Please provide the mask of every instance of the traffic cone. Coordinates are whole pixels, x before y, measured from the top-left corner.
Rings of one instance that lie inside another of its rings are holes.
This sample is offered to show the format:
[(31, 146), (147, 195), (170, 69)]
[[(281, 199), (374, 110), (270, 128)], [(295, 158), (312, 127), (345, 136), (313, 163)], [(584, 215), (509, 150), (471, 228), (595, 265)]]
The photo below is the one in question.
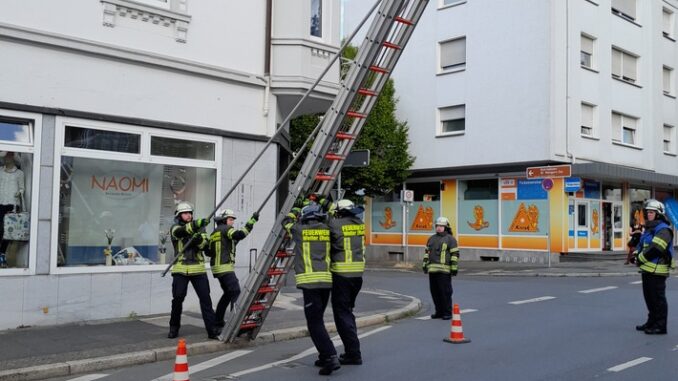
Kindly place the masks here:
[(176, 354), (176, 358), (174, 368), (174, 372), (173, 381), (189, 381), (189, 371), (187, 359), (187, 355), (186, 344), (184, 339), (179, 339)]
[(464, 337), (461, 318), (460, 313), (459, 305), (454, 303), (453, 310), (453, 317), (451, 323), (451, 328), (450, 337), (443, 340), (446, 342), (456, 344), (468, 343), (472, 341)]

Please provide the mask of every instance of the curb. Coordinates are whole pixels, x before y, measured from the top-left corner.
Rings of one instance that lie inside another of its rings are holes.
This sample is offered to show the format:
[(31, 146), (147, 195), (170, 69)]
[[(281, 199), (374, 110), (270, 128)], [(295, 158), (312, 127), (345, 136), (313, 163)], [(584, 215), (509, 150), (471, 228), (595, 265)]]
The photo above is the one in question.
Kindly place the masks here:
[[(155, 349), (101, 357), (22, 368), (0, 371), (0, 381), (28, 381), (67, 376), (131, 365), (138, 365), (173, 359), (176, 353), (176, 348), (172, 346)], [(264, 332), (258, 335), (254, 341), (245, 343), (225, 343), (218, 341), (209, 341), (190, 344), (186, 347), (192, 355), (211, 353), (244, 346), (253, 346), (305, 337), (309, 335), (306, 326), (301, 326)], [(390, 293), (411, 299), (407, 306), (388, 312), (356, 318), (356, 326), (360, 328), (381, 324), (412, 316), (421, 309), (422, 303), (418, 298), (392, 292)], [(334, 323), (326, 323), (327, 332), (336, 333), (336, 328)]]
[(639, 275), (637, 272), (592, 272), (570, 273), (547, 273), (509, 272), (495, 272), (490, 271), (486, 272), (467, 273), (463, 275), (470, 276), (482, 276), (505, 277), (608, 277), (631, 276)]

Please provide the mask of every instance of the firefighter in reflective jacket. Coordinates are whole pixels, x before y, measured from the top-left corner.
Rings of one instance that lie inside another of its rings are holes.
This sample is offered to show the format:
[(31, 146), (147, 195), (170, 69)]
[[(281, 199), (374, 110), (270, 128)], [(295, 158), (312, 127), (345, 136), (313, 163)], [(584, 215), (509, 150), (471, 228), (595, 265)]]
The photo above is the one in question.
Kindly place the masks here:
[(217, 305), (216, 312), (216, 327), (223, 328), (225, 324), (224, 319), (225, 313), (228, 306), (235, 303), (240, 293), (239, 281), (235, 274), (234, 269), (236, 250), (236, 245), (242, 240), (252, 231), (254, 224), (258, 221), (259, 213), (255, 212), (242, 229), (236, 229), (233, 225), (236, 218), (234, 212), (230, 209), (225, 209), (217, 212), (214, 219), (217, 225), (210, 237), (209, 250), (210, 248), (210, 262), (212, 274), (219, 282), (223, 293)]
[(307, 322), (307, 327), (314, 344), (319, 353), (319, 359), (315, 364), (321, 368), (318, 374), (327, 375), (340, 368), (336, 350), (325, 327), (323, 317), (330, 295), (332, 284), (332, 276), (330, 270), (330, 231), (328, 225), (324, 222), (326, 216), (319, 205), (314, 202), (302, 208), (298, 221), (295, 213), (291, 213), (281, 221), (291, 238), (295, 257), (295, 277), (297, 288), (302, 289), (304, 304), (304, 312)]
[(169, 334), (167, 338), (176, 338), (179, 332), (183, 302), (187, 293), (188, 283), (192, 284), (199, 299), (201, 311), (205, 327), (209, 338), (218, 339), (219, 332), (215, 325), (215, 315), (212, 304), (208, 279), (206, 273), (205, 262), (203, 252), (208, 245), (209, 241), (206, 233), (201, 233), (200, 229), (210, 224), (208, 219), (193, 219), (193, 207), (188, 202), (180, 202), (175, 208), (175, 223), (170, 230), (170, 234), (175, 253), (181, 253), (176, 263), (172, 268), (172, 302)]
[(642, 278), (643, 294), (648, 311), (647, 321), (643, 324), (636, 326), (637, 330), (643, 331), (647, 334), (667, 334), (667, 321), (668, 307), (665, 293), (666, 287), (666, 280), (669, 275), (669, 271), (673, 266), (673, 233), (665, 214), (664, 204), (656, 200), (650, 199), (645, 202), (644, 209), (646, 224), (635, 254), (635, 264), (639, 266)]
[(452, 291), (451, 276), (456, 276), (458, 269), (458, 262), (459, 252), (456, 239), (452, 235), (449, 220), (445, 217), (439, 217), (436, 221), (435, 225), (436, 233), (429, 238), (427, 243), (422, 267), (424, 272), (429, 274), (429, 280), (430, 290), (435, 308), (435, 313), (431, 315), (431, 319), (438, 319), (449, 320), (452, 316)]
[(365, 226), (363, 221), (358, 217), (365, 209), (356, 207), (352, 201), (345, 199), (337, 201), (335, 212), (329, 223), (331, 242), (331, 263), (330, 267), (332, 274), (332, 305), (335, 323), (346, 352), (340, 356), (340, 363), (347, 365), (362, 365), (362, 360), (354, 313), (355, 301), (361, 289), (363, 281), (362, 277), (365, 267)]

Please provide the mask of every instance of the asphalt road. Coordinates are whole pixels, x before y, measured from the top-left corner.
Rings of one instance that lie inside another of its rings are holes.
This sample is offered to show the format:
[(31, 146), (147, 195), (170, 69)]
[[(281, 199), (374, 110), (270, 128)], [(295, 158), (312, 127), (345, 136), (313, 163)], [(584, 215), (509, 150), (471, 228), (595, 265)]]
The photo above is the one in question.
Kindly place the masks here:
[[(422, 274), (383, 272), (366, 273), (366, 286), (393, 291), (418, 297), (425, 303), (419, 316), (362, 331), (362, 348), (365, 363), (361, 366), (344, 366), (329, 377), (339, 380), (430, 380), (449, 379), (466, 380), (599, 380), (678, 379), (678, 319), (671, 311), (678, 301), (678, 280), (674, 276), (668, 281), (667, 294), (670, 305), (668, 335), (651, 336), (635, 331), (634, 325), (644, 322), (646, 313), (638, 277), (551, 278), (531, 277), (481, 277), (463, 276), (454, 278), (454, 302), (461, 305), (464, 334), (472, 343), (457, 345), (445, 343), (442, 339), (449, 336), (451, 322), (426, 319), (431, 310), (427, 278)], [(323, 378), (312, 365), (317, 356), (309, 338), (247, 348), (240, 351), (189, 357), (191, 380), (302, 380)], [(173, 361), (168, 361), (108, 371), (97, 375), (73, 376), (57, 380), (152, 380), (166, 375), (172, 380)]]

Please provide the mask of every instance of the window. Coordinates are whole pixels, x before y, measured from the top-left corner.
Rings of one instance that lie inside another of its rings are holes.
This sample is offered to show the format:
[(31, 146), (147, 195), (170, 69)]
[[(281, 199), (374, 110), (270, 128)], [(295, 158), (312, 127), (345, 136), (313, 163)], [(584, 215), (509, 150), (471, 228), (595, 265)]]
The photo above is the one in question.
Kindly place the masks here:
[(466, 59), (466, 37), (454, 39), (439, 43), (440, 49), (440, 70), (443, 71), (452, 69), (465, 67)]
[(672, 39), (674, 34), (673, 33), (674, 15), (672, 11), (666, 8), (663, 8), (662, 17), (662, 32), (663, 36)]
[(614, 142), (632, 145), (637, 145), (636, 134), (638, 122), (638, 119), (627, 115), (615, 112), (612, 112), (612, 141)]
[(310, 35), (315, 37), (322, 38), (322, 0), (311, 0), (311, 6), (310, 29)]
[(612, 77), (628, 82), (633, 83), (637, 82), (637, 63), (638, 57), (629, 53), (613, 47), (612, 50)]
[(595, 68), (594, 67), (593, 57), (594, 55), (594, 43), (595, 39), (593, 37), (583, 34), (581, 36), (581, 45), (580, 62), (581, 66), (591, 69)]
[(154, 136), (151, 139), (151, 154), (154, 155), (181, 158), (204, 160), (215, 160), (215, 144), (210, 142), (193, 141), (184, 139), (178, 139)]
[(665, 66), (663, 66), (663, 73), (662, 77), (663, 81), (663, 93), (666, 95), (672, 95), (674, 94), (673, 87), (673, 69), (669, 67)]
[(25, 121), (6, 119), (0, 119), (0, 141), (22, 144), (32, 144), (32, 129), (31, 124)]
[(171, 1), (169, 0), (132, 0), (134, 1), (145, 4), (161, 8), (169, 9), (171, 6)]
[(65, 133), (64, 146), (69, 147), (96, 150), (138, 154), (140, 153), (140, 142), (141, 138), (140, 134), (127, 133), (69, 126), (66, 126)]
[(595, 118), (595, 105), (589, 104), (582, 102), (581, 105), (581, 129), (580, 131), (581, 135), (592, 137), (595, 136), (595, 124), (594, 126)]
[(441, 6), (443, 7), (448, 6), (461, 4), (466, 2), (468, 0), (441, 0)]
[(612, 13), (616, 14), (624, 18), (632, 21), (636, 21), (636, 0), (612, 0), (611, 2), (612, 6), (611, 7)]
[(676, 153), (674, 140), (675, 130), (674, 126), (665, 124), (663, 126), (663, 153), (675, 154)]
[(588, 213), (587, 211), (588, 207), (588, 203), (578, 203), (577, 206), (577, 224), (579, 228), (584, 228), (588, 227)]
[(463, 133), (465, 130), (465, 105), (457, 105), (459, 106), (454, 106), (442, 108), (439, 109), (439, 111), (441, 126), (440, 134), (448, 134)]

